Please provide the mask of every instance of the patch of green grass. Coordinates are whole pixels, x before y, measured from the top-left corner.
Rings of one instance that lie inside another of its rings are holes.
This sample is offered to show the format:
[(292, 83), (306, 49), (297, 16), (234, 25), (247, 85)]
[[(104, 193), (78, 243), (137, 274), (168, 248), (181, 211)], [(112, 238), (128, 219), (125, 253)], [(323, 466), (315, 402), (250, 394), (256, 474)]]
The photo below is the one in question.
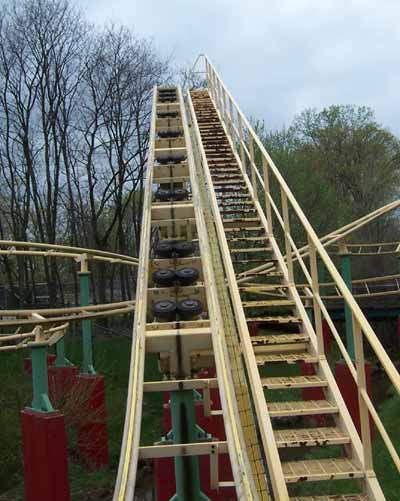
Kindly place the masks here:
[(297, 484), (289, 485), (289, 494), (292, 496), (301, 496), (334, 495), (353, 493), (353, 494), (362, 492), (359, 482), (355, 480), (329, 480), (327, 481), (309, 482), (305, 482)]
[[(261, 377), (280, 377), (278, 376), (294, 377), (300, 375), (300, 368), (298, 364), (287, 364), (276, 363), (272, 364), (268, 364), (260, 368), (260, 373)], [(301, 389), (292, 389), (264, 390), (265, 397), (267, 402), (297, 401), (302, 399), (301, 395), (302, 393)]]
[[(385, 445), (377, 430), (375, 430), (376, 438), (373, 445), (374, 461), (374, 465), (376, 473), (385, 494), (387, 501), (395, 501), (399, 499), (400, 487), (400, 477)], [(395, 449), (399, 450), (400, 440), (400, 396), (396, 395), (385, 402), (381, 407), (379, 414), (385, 428), (394, 445)]]
[(23, 373), (23, 360), (26, 352), (20, 352), (10, 353), (2, 353), (0, 367), (0, 469), (0, 494), (16, 485), (20, 480), (22, 468), (22, 451), (20, 445), (21, 441), (20, 418), (20, 411), (31, 401), (31, 391), (30, 378)]

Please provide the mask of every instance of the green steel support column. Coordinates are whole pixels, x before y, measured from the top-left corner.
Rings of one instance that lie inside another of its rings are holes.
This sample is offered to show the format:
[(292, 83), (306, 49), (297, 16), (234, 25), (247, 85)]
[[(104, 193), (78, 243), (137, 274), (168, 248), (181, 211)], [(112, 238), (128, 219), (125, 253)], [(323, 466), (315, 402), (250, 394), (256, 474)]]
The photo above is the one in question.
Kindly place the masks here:
[[(198, 429), (196, 425), (195, 406), (195, 394), (193, 390), (183, 390), (170, 393), (170, 403), (172, 422), (172, 433), (174, 443), (189, 443), (198, 441)], [(174, 457), (176, 486), (176, 494), (172, 499), (175, 501), (202, 501), (209, 499), (201, 491), (199, 468), (199, 462), (197, 456)]]
[(55, 367), (67, 367), (72, 366), (71, 362), (66, 358), (65, 353), (65, 341), (63, 337), (61, 340), (57, 342), (56, 347), (56, 357), (55, 364), (54, 362)]
[(47, 344), (37, 343), (31, 346), (32, 374), (33, 393), (32, 408), (35, 411), (45, 413), (54, 412), (54, 410), (48, 396), (48, 379), (47, 356)]
[[(92, 333), (92, 329), (91, 320), (82, 320), (82, 329), (83, 351), (82, 373), (87, 374), (96, 374), (93, 363)], [(81, 264), (81, 271), (78, 273), (80, 285), (80, 306), (89, 306), (90, 288), (90, 273), (87, 268), (87, 261), (85, 258)]]
[[(351, 359), (354, 360), (355, 358), (354, 340), (353, 333), (352, 314), (350, 309), (346, 302), (344, 302), (345, 325), (346, 327), (346, 344), (347, 350)], [(348, 288), (352, 293), (352, 283), (351, 260), (351, 254), (348, 252), (340, 252), (341, 266), (341, 271), (342, 277)]]

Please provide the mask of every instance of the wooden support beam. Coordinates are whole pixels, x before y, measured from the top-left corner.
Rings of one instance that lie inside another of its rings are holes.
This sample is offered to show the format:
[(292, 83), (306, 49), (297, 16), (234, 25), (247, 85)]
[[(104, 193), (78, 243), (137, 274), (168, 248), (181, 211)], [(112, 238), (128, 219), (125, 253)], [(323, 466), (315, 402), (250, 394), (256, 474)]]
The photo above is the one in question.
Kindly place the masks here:
[(159, 381), (144, 382), (144, 392), (158, 392), (184, 390), (189, 390), (209, 388), (218, 388), (218, 380), (215, 378), (206, 379), (202, 378), (197, 379), (168, 380)]
[(218, 452), (223, 454), (228, 452), (228, 445), (226, 441), (217, 441), (215, 442), (206, 442), (198, 443), (178, 444), (143, 446), (139, 448), (139, 459), (169, 458), (170, 457), (195, 456), (212, 455), (217, 449)]

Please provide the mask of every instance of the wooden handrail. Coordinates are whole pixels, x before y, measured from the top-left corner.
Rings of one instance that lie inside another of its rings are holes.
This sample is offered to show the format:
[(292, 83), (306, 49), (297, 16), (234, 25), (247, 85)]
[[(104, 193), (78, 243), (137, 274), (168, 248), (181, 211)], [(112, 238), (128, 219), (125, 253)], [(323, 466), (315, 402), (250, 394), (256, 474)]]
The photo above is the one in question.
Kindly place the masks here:
[[(316, 253), (323, 263), (330, 274), (357, 322), (360, 324), (362, 334), (364, 334), (397, 391), (400, 392), (400, 376), (394, 365), (387, 354), (363, 313), (345, 283), (311, 225), (283, 177), (267, 151), (233, 97), (229, 92), (212, 64), (206, 55), (204, 56), (208, 70), (207, 77), (211, 73), (212, 77), (207, 84), (212, 87), (212, 79), (217, 82), (220, 90), (219, 94), (224, 93), (232, 104), (246, 129), (249, 136), (258, 148), (262, 156), (266, 161), (268, 167), (273, 174), (290, 207), (294, 212), (304, 229), (310, 243), (314, 245)], [(265, 190), (265, 185), (261, 175), (256, 164), (252, 161), (252, 166), (255, 170), (261, 187)], [(221, 116), (229, 129), (224, 112), (222, 113)]]
[[(400, 378), (399, 374), (325, 249), (324, 246), (342, 240), (345, 234), (354, 230), (354, 223), (345, 226), (339, 234), (335, 232), (327, 235), (321, 242), (281, 174), (250, 124), (227, 89), (208, 58), (204, 56), (209, 90), (232, 147), (239, 150), (240, 156), (239, 164), (247, 181), (249, 192), (257, 193), (257, 179), (264, 191), (266, 202), (265, 211), (268, 215), (267, 227), (271, 237), (271, 245), (277, 245), (273, 232), (273, 215), (275, 215), (283, 231), (289, 288), (293, 288), (293, 257), (300, 264), (307, 282), (305, 289), (309, 289), (309, 298), (313, 301), (318, 354), (324, 359), (324, 349), (321, 334), (322, 328), (321, 323), (322, 317), (327, 321), (351, 374), (357, 385), (360, 397), (359, 401), (364, 469), (369, 472), (373, 467), (369, 422), (370, 413), (397, 468), (400, 468), (399, 458), (366, 391), (366, 380), (363, 345), (363, 336), (365, 336), (394, 387), (400, 393)], [(317, 267), (317, 257), (322, 261), (333, 280), (333, 285), (349, 307), (352, 317), (356, 360), (352, 361), (338, 333), (320, 294)], [(290, 218), (289, 209), (295, 214), (306, 234), (309, 245), (297, 248), (290, 231)], [(358, 220), (360, 226), (387, 211), (400, 207), (400, 201), (396, 201)], [(281, 202), (281, 212), (276, 204), (270, 191), (270, 172), (277, 183)], [(256, 164), (254, 146), (258, 148), (261, 155), (263, 176)], [(310, 259), (310, 272), (304, 260), (307, 255)], [(230, 107), (229, 118), (226, 112), (226, 99)], [(236, 112), (238, 127), (235, 126), (233, 109)], [(245, 142), (245, 138), (249, 139), (249, 148)], [(246, 173), (250, 168), (250, 176)], [(400, 250), (400, 244), (395, 251)]]

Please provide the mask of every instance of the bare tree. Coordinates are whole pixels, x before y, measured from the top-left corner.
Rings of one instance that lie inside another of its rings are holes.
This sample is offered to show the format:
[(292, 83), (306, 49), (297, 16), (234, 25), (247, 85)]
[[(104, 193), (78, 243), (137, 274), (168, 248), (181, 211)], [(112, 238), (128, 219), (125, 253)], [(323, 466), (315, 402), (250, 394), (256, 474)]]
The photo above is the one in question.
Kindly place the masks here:
[[(147, 151), (152, 87), (168, 76), (168, 63), (158, 56), (151, 42), (136, 36), (129, 29), (112, 26), (98, 33), (67, 0), (27, 0), (14, 3), (5, 9), (0, 22), (0, 171), (4, 180), (0, 189), (1, 218), (0, 235), (5, 238), (89, 246), (131, 254), (138, 253), (143, 189)], [(36, 277), (43, 276), (47, 284), (51, 302), (63, 301), (63, 279), (70, 266), (60, 267), (55, 260), (35, 263), (22, 259), (15, 263), (5, 258), (3, 264), (9, 285), (20, 292), (34, 289)], [(117, 284), (123, 297), (129, 297), (128, 274), (122, 268), (109, 273), (101, 266), (96, 269), (97, 294), (102, 301), (106, 300), (107, 286)]]

